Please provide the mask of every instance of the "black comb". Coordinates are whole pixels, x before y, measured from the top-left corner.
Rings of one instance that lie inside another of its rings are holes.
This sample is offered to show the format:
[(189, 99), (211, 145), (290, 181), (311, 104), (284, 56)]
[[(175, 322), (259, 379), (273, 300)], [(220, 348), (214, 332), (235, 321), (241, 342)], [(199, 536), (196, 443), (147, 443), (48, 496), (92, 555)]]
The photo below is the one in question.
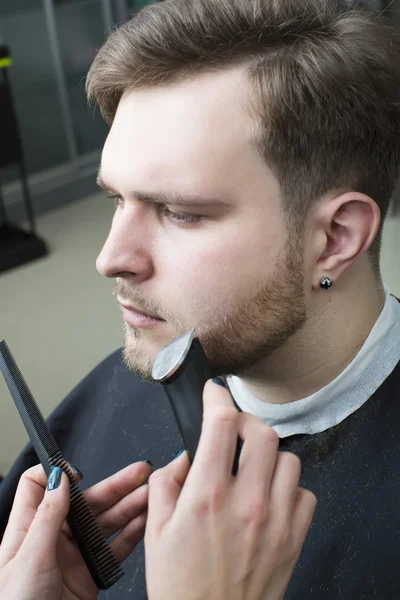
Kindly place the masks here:
[(70, 508), (67, 518), (68, 524), (90, 573), (95, 583), (99, 589), (107, 589), (122, 577), (123, 572), (111, 548), (74, 477), (74, 475), (56, 442), (17, 365), (5, 341), (3, 339), (0, 343), (0, 367), (39, 460), (48, 476), (53, 467), (58, 466), (67, 474), (70, 485)]

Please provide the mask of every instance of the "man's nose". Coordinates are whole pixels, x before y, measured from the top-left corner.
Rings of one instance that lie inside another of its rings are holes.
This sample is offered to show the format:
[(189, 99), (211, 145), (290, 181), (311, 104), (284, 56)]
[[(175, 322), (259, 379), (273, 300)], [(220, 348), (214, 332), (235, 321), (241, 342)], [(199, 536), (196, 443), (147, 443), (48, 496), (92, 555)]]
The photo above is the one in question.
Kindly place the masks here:
[[(136, 281), (139, 282), (150, 277), (153, 269), (148, 245), (149, 241), (149, 236), (144, 229), (145, 223), (133, 222), (132, 218), (119, 217), (115, 216), (109, 235), (96, 261), (96, 267), (99, 273), (107, 278), (111, 278), (127, 276), (134, 276)], [(147, 238), (147, 245), (145, 241)]]

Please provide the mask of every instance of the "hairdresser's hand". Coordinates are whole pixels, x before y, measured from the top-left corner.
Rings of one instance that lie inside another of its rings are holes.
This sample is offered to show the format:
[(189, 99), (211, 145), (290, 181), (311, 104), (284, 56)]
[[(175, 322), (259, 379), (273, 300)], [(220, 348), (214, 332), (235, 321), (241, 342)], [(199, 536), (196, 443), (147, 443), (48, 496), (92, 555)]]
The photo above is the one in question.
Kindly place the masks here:
[[(253, 415), (236, 412), (228, 391), (211, 382), (207, 382), (204, 395), (204, 417), (200, 443), (192, 466), (189, 472), (189, 460), (186, 453), (150, 477), (149, 484), (150, 489), (148, 518), (145, 537), (147, 585), (149, 600), (279, 600), (283, 598), (294, 567), (298, 559), (316, 507), (316, 498), (312, 493), (298, 487), (301, 467), (299, 459), (290, 453), (278, 453), (278, 438), (274, 431)], [(237, 477), (231, 475), (238, 434), (244, 441)]]
[[(67, 476), (63, 473), (59, 486), (52, 490), (46, 490), (47, 479), (41, 465), (28, 470), (21, 477), (7, 528), (0, 549), (0, 597), (9, 600), (92, 600), (97, 597), (98, 591), (64, 520), (69, 510), (69, 485)], [(135, 463), (86, 491), (85, 496), (107, 537), (122, 528), (121, 532), (110, 543), (119, 561), (125, 560), (143, 536), (147, 514), (148, 486), (143, 484), (151, 474), (151, 467), (145, 463)]]

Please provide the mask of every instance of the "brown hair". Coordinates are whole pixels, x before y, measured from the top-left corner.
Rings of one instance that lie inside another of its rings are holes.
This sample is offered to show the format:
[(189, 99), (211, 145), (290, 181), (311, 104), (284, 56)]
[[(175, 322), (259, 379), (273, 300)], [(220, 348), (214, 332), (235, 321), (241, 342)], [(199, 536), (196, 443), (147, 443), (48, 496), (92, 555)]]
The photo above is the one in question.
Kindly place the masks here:
[(378, 270), (382, 226), (400, 171), (400, 35), (386, 17), (361, 6), (351, 6), (344, 0), (168, 0), (147, 7), (112, 33), (95, 58), (87, 77), (87, 91), (89, 99), (97, 102), (106, 121), (111, 124), (124, 91), (178, 82), (202, 72), (211, 72), (243, 64), (247, 71), (252, 91), (252, 111), (258, 125), (257, 146), (280, 183), (287, 221), (301, 234), (307, 212), (313, 202), (330, 190), (355, 190), (366, 194), (375, 200), (382, 213), (382, 225), (371, 251), (374, 267)]

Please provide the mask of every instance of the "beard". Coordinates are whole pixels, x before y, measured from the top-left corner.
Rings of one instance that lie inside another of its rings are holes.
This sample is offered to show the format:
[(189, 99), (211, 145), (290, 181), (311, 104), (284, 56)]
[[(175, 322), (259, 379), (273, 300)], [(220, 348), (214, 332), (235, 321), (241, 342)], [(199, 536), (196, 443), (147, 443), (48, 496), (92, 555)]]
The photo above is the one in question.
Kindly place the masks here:
[(150, 340), (148, 332), (125, 324), (125, 341), (123, 353), (124, 361), (128, 368), (146, 381), (153, 382), (151, 374), (156, 355), (163, 346), (177, 337), (194, 328), (209, 361), (212, 372), (221, 376), (237, 375), (242, 376), (250, 369), (257, 365), (283, 344), (304, 325), (307, 319), (304, 293), (303, 256), (300, 244), (289, 243), (287, 247), (285, 256), (279, 259), (272, 275), (267, 282), (263, 282), (245, 298), (232, 305), (231, 297), (226, 299), (228, 307), (221, 305), (211, 308), (203, 308), (192, 321), (183, 322), (171, 313), (162, 312), (156, 305), (142, 300), (120, 280), (116, 286), (114, 294), (129, 300), (141, 310), (157, 314), (167, 322), (169, 331), (169, 339), (157, 340), (156, 330), (150, 330)]

